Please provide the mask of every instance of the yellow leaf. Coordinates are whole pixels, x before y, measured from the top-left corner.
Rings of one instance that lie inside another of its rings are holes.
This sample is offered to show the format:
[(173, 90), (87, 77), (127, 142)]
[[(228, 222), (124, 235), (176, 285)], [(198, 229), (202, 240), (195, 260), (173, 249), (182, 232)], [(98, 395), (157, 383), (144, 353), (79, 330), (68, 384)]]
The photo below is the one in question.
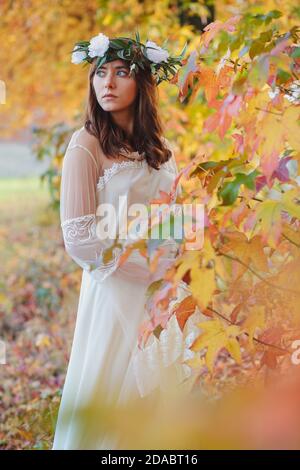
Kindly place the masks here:
[(200, 308), (205, 309), (211, 299), (213, 294), (216, 287), (215, 276), (215, 272), (213, 268), (201, 268), (194, 266), (191, 270), (191, 281), (190, 286), (193, 297), (195, 298)]
[(281, 232), (281, 213), (282, 205), (280, 201), (272, 200), (266, 200), (259, 204), (256, 210), (257, 219), (260, 223), (263, 242), (269, 243), (269, 246), (276, 249), (278, 244), (280, 240)]
[(233, 358), (234, 358), (237, 363), (241, 363), (241, 352), (239, 343), (236, 338), (233, 337), (228, 339), (226, 347), (229, 352)]
[(300, 219), (300, 190), (295, 188), (291, 190), (286, 192), (282, 197), (283, 209), (287, 211), (290, 215), (299, 219)]
[(214, 361), (221, 348), (226, 348), (231, 355), (237, 362), (241, 362), (241, 355), (239, 343), (236, 338), (241, 332), (239, 326), (235, 325), (231, 325), (227, 327), (224, 326), (219, 319), (215, 319), (204, 322), (201, 322), (196, 325), (204, 331), (196, 340), (195, 340), (190, 349), (193, 351), (198, 351), (206, 347), (207, 347), (206, 358), (206, 364), (210, 371), (213, 371)]
[(254, 348), (253, 342), (253, 338), (255, 334), (256, 329), (260, 328), (260, 329), (264, 328), (265, 324), (265, 308), (262, 304), (261, 306), (254, 306), (251, 311), (251, 312), (243, 323), (242, 328), (249, 336), (249, 345), (250, 349)]
[(300, 150), (300, 133), (299, 118), (300, 116), (299, 111), (299, 107), (291, 106), (285, 109), (283, 120), (283, 124), (287, 139), (291, 147), (295, 150)]
[(188, 270), (190, 270), (195, 263), (195, 262), (199, 262), (200, 256), (200, 255), (199, 251), (186, 251), (180, 260), (179, 263), (176, 273), (174, 277), (174, 281), (177, 282), (182, 279), (182, 278)]
[(231, 250), (237, 258), (245, 263), (246, 266), (239, 265), (239, 275), (241, 275), (247, 270), (247, 266), (253, 265), (253, 267), (257, 269), (262, 271), (267, 272), (268, 270), (267, 258), (263, 250), (263, 245), (260, 236), (255, 236), (249, 240), (247, 238), (243, 233), (237, 232), (228, 235), (229, 241), (225, 243), (222, 249), (225, 253)]
[(264, 155), (268, 155), (272, 153), (274, 149), (278, 150), (278, 154), (280, 153), (280, 149), (283, 147), (284, 141), (284, 136), (283, 117), (275, 114), (270, 113), (266, 113), (264, 117), (261, 121), (257, 123), (257, 128), (258, 132), (263, 138), (263, 139), (259, 146), (259, 150), (260, 154)]

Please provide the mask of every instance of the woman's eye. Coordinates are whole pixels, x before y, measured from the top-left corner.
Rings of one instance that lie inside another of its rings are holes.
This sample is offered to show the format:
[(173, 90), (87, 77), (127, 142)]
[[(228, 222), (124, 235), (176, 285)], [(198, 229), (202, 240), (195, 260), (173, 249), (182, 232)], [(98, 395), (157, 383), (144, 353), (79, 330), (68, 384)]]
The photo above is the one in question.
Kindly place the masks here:
[[(121, 70), (120, 70), (116, 73), (122, 73), (126, 74), (122, 76), (125, 76), (127, 75), (127, 71)], [(97, 72), (98, 77), (99, 76), (103, 76), (104, 75), (100, 75), (104, 72), (102, 71), (101, 71)]]

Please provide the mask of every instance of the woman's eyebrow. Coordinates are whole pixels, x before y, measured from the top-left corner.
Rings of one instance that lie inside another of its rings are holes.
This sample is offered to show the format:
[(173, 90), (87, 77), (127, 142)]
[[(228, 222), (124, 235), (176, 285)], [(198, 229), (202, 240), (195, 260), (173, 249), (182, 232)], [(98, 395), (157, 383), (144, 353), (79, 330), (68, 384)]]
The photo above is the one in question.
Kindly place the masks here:
[[(121, 69), (122, 68), (126, 69), (128, 68), (124, 65), (120, 66), (116, 66), (113, 68), (117, 69)], [(102, 69), (106, 70), (108, 68), (105, 66), (101, 66), (100, 69)]]

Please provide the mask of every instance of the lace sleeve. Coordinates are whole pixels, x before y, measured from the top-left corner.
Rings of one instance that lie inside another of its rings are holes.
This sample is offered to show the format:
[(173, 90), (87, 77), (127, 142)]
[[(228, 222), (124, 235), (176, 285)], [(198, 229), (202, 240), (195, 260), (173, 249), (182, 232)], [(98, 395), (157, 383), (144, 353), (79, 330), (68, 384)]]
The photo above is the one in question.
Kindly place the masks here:
[[(171, 157), (166, 164), (165, 163), (167, 169), (175, 175), (177, 176), (179, 172), (178, 169), (177, 163), (176, 162), (174, 149), (170, 142), (167, 138), (164, 138), (164, 141), (166, 145), (171, 151), (172, 155)], [(182, 187), (180, 182), (179, 182), (176, 189), (176, 197), (182, 195)]]
[(76, 263), (84, 269), (88, 270), (95, 279), (101, 281), (115, 269), (118, 256), (118, 252), (114, 252), (113, 260), (105, 264), (103, 260), (103, 251), (110, 246), (105, 246), (104, 242), (98, 238), (96, 231), (96, 187), (99, 176), (100, 166), (93, 154), (91, 142), (85, 134), (78, 136), (77, 132), (74, 133), (68, 146), (63, 161), (60, 197), (60, 215), (62, 232), (66, 251)]

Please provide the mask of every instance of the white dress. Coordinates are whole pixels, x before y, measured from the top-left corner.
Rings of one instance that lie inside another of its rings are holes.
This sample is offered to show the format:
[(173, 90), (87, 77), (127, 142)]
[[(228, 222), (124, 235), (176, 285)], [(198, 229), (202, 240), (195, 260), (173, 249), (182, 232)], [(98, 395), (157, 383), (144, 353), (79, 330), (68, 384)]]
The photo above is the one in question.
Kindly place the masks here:
[[(61, 185), (61, 224), (65, 247), (70, 256), (82, 267), (82, 280), (73, 342), (54, 436), (53, 449), (118, 449), (118, 438), (105, 430), (103, 415), (105, 404), (124, 403), (128, 399), (140, 399), (163, 387), (184, 383), (191, 375), (191, 368), (181, 362), (192, 354), (188, 348), (197, 333), (196, 323), (203, 319), (199, 309), (189, 318), (182, 332), (174, 315), (170, 319), (165, 330), (157, 337), (151, 334), (144, 349), (137, 348), (139, 328), (143, 321), (149, 319), (145, 306), (147, 288), (151, 281), (145, 259), (135, 250), (122, 266), (118, 266), (120, 251), (115, 250), (113, 260), (105, 264), (102, 257), (103, 250), (112, 244), (98, 238), (96, 232), (96, 210), (99, 205), (109, 203), (118, 208), (120, 195), (126, 195), (128, 207), (135, 202), (147, 204), (151, 199), (160, 197), (159, 190), (169, 192), (177, 173), (174, 152), (166, 138), (166, 143), (172, 151), (172, 158), (157, 170), (149, 167), (145, 159), (139, 161), (135, 159), (112, 162), (106, 168), (102, 161), (101, 171), (96, 147), (91, 146), (91, 137), (83, 127), (73, 133), (64, 158)], [(174, 241), (166, 240), (167, 255), (161, 259), (162, 273), (165, 266), (163, 261), (174, 259), (177, 247)], [(170, 307), (190, 293), (185, 282), (180, 282), (177, 291), (177, 297), (171, 302)], [(142, 157), (136, 152), (131, 152), (130, 157)], [(182, 188), (178, 185), (174, 200)]]

